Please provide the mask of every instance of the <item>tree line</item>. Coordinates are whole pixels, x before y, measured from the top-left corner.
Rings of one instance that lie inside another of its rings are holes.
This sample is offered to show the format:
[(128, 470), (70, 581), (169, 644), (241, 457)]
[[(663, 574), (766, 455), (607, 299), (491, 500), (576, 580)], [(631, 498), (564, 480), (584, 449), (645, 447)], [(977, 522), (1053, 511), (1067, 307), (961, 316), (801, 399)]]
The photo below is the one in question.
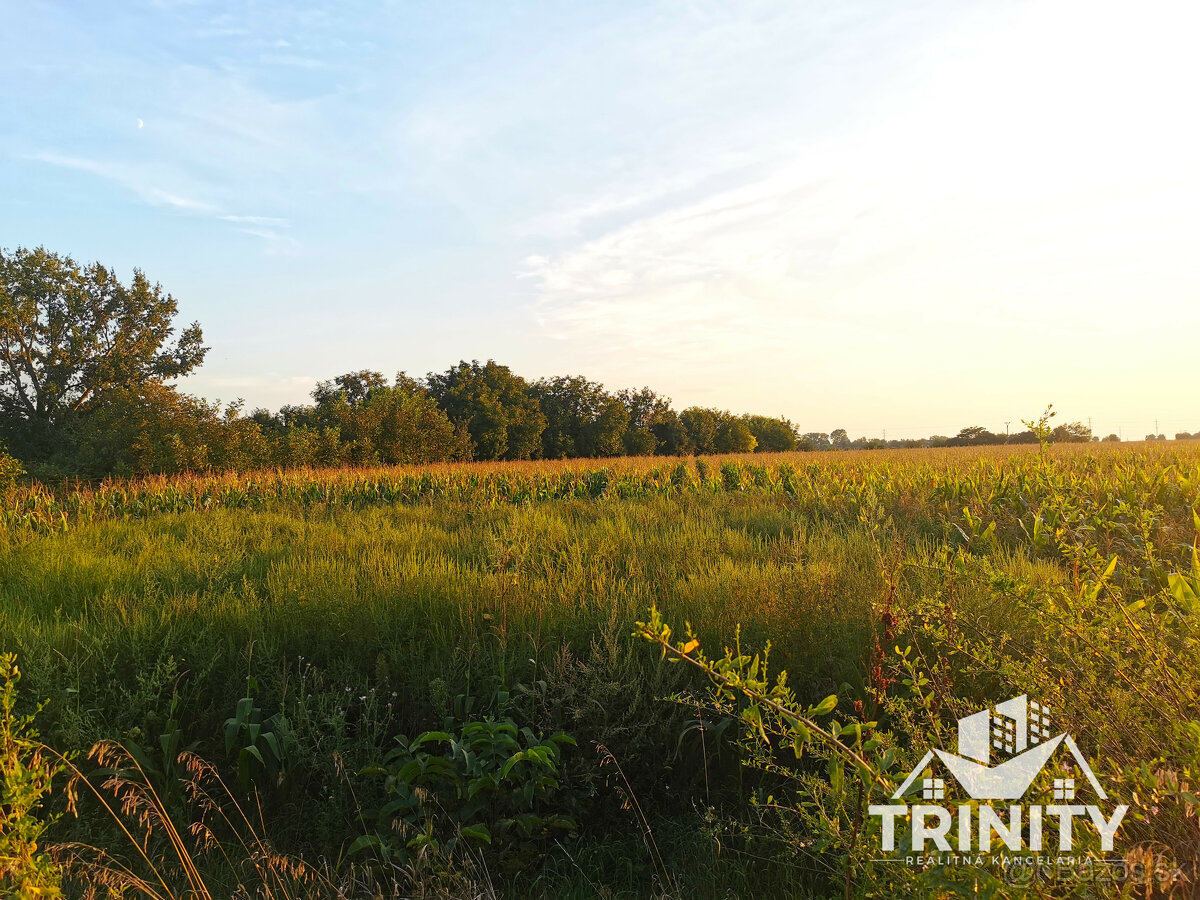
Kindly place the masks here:
[[(516, 460), (957, 445), (1037, 441), (1032, 432), (1002, 437), (977, 426), (955, 436), (912, 441), (851, 440), (845, 430), (802, 434), (789, 419), (699, 407), (674, 410), (669, 399), (647, 387), (614, 391), (579, 375), (528, 380), (493, 360), (463, 362), (417, 379), (399, 371), (393, 379), (371, 370), (354, 371), (315, 385), (311, 403), (245, 413), (240, 401), (223, 406), (182, 392), (172, 382), (201, 366), (207, 352), (199, 323), (176, 329), (177, 301), (138, 270), (127, 284), (100, 263), (86, 265), (40, 248), (0, 252), (0, 442), (0, 481), (24, 470), (43, 479), (272, 467), (411, 464), (467, 460)], [(1091, 432), (1076, 423), (1055, 429), (1055, 440), (1089, 440)]]
[(177, 301), (138, 270), (127, 283), (99, 263), (86, 265), (40, 248), (0, 252), (0, 437), (10, 452), (1, 468), (11, 474), (18, 464), (42, 479), (265, 467), (404, 464), (462, 460), (511, 460), (787, 450), (797, 446), (796, 428), (788, 420), (695, 407), (676, 412), (669, 399), (648, 388), (612, 392), (580, 375), (529, 380), (493, 360), (465, 362), (418, 379), (401, 372), (391, 379), (366, 369), (316, 384), (309, 404), (245, 413), (240, 402), (224, 406), (182, 392), (172, 383), (200, 367), (207, 353), (199, 323), (176, 329)]

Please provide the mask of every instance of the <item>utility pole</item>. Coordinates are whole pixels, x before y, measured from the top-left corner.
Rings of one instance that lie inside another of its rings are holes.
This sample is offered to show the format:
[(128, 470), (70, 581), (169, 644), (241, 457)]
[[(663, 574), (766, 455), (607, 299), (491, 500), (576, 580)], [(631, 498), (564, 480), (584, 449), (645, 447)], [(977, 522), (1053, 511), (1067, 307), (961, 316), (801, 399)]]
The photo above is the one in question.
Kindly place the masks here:
[(882, 429), (883, 440), (886, 444), (887, 438), (886, 428), (883, 428), (885, 429)]
[(1157, 436), (1159, 429), (1158, 419), (1156, 417), (1155, 421), (1154, 432), (1156, 436)]
[(1006, 429), (1006, 439), (1009, 435), (1009, 431), (1010, 421), (1005, 421)]

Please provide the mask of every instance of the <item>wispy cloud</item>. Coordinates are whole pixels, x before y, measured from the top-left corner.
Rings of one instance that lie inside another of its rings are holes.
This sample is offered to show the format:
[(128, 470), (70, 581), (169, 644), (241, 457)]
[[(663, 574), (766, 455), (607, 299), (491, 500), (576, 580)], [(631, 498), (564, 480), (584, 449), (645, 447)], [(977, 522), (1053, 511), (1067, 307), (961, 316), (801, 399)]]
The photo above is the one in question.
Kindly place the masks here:
[(219, 218), (224, 221), (240, 224), (263, 226), (288, 227), (290, 224), (289, 220), (283, 218), (251, 215), (220, 215)]
[[(533, 373), (573, 370), (708, 395), (714, 402), (797, 411), (813, 404), (869, 410), (868, 422), (895, 406), (894, 383), (936, 405), (949, 386), (1007, 397), (1026, 387), (1043, 403), (1049, 382), (1096, 397), (1172, 391), (1180, 408), (1192, 399), (1172, 372), (1197, 324), (1200, 269), (1190, 262), (1200, 241), (1200, 133), (1189, 115), (1187, 87), (1200, 80), (1196, 10), (1152, 2), (1135, 17), (1074, 3), (844, 2), (665, 0), (636, 4), (470, 4), (470, 14), (423, 4), (370, 4), (348, 16), (331, 4), (142, 2), (117, 18), (92, 5), (54, 1), (12, 8), (14, 42), (0, 60), (0, 156), (38, 149), (22, 166), (0, 166), (0, 204), (27, 203), (41, 215), (0, 217), (8, 241), (28, 240), (27, 220), (46, 243), (77, 249), (76, 201), (49, 166), (81, 172), (76, 195), (109, 201), (113, 184), (190, 232), (178, 245), (146, 241), (149, 216), (113, 209), (111, 244), (140, 259), (149, 242), (165, 261), (228, 250), (232, 238), (251, 253), (297, 257), (214, 293), (215, 273), (180, 264), (183, 295), (193, 277), (205, 324), (241, 336), (247, 297), (300, 310), (308, 331), (257, 364), (278, 371), (307, 371), (324, 347), (343, 347), (345, 365), (407, 352), (432, 367), (461, 353), (499, 356)], [(1137, 358), (1139, 379), (1118, 378), (1123, 361)], [(329, 296), (354, 296), (354, 306), (330, 312)], [(980, 359), (1016, 369), (976, 373)], [(235, 260), (236, 272), (254, 275), (254, 261)], [(821, 388), (795, 401), (809, 379)]]
[(259, 61), (265, 64), (271, 65), (286, 66), (313, 71), (329, 69), (331, 65), (320, 59), (293, 54), (272, 53), (260, 55)]
[[(1045, 17), (1032, 10), (985, 32), (975, 20), (964, 23), (950, 46), (911, 64), (908, 84), (896, 82), (902, 111), (810, 136), (777, 124), (773, 140), (751, 140), (735, 165), (723, 169), (712, 154), (699, 152), (658, 183), (612, 184), (538, 220), (547, 224), (540, 246), (519, 274), (536, 286), (533, 312), (544, 336), (576, 347), (610, 369), (631, 358), (668, 369), (682, 359), (742, 367), (774, 351), (787, 350), (832, 364), (831, 346), (851, 354), (866, 344), (876, 348), (870, 369), (905, 358), (903, 348), (970, 345), (974, 354), (1005, 358), (1018, 346), (1033, 356), (1082, 337), (1097, 342), (1147, 328), (1151, 318), (1128, 298), (1140, 295), (1166, 315), (1179, 314), (1200, 283), (1176, 264), (1183, 247), (1200, 237), (1200, 176), (1183, 159), (1198, 146), (1195, 128), (1159, 111), (1164, 101), (1146, 86), (1146, 99), (1134, 103), (1123, 73), (1110, 72), (1103, 61), (1122, 37), (1118, 23), (1080, 25), (1068, 14)], [(1090, 43), (1078, 54), (1107, 90), (1074, 99), (1075, 110), (1096, 104), (1081, 121), (1064, 122), (1062, 95), (1046, 85), (1063, 85), (1061, 45), (1052, 35), (1073, 33), (1085, 26)], [(1005, 66), (1004, 53), (1039, 23), (1051, 35), (1030, 43), (1019, 72)], [(1115, 135), (1104, 107), (1124, 96), (1133, 127)], [(1168, 61), (1146, 63), (1178, 76), (1181, 56), (1168, 54)], [(1157, 165), (1131, 165), (1142, 157), (1151, 134)], [(751, 136), (771, 135), (771, 126), (749, 120)]]
[(24, 159), (59, 167), (82, 171), (115, 183), (133, 192), (144, 201), (156, 206), (165, 206), (184, 211), (202, 213), (213, 213), (218, 208), (209, 202), (182, 195), (176, 191), (164, 189), (148, 182), (133, 167), (52, 153), (23, 154)]
[(264, 242), (264, 252), (269, 254), (290, 255), (297, 253), (301, 247), (301, 243), (292, 236), (283, 234), (277, 230), (262, 228), (240, 228), (239, 232), (259, 238)]
[(24, 159), (87, 173), (112, 182), (131, 191), (143, 201), (151, 205), (203, 216), (240, 226), (238, 232), (256, 237), (263, 242), (265, 252), (272, 254), (295, 253), (301, 245), (296, 238), (280, 231), (289, 227), (289, 220), (279, 217), (223, 213), (217, 205), (155, 186), (146, 182), (136, 173), (123, 166), (83, 158), (51, 153), (23, 154)]

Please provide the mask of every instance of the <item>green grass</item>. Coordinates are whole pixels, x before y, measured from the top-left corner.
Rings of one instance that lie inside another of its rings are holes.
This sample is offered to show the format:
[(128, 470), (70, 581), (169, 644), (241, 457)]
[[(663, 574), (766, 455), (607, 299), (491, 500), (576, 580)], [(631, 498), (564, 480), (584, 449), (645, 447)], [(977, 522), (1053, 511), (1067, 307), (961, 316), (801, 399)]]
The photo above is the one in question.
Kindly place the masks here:
[[(468, 697), (475, 715), (500, 712), (497, 690), (513, 692), (508, 713), (538, 731), (566, 729), (580, 742), (564, 763), (564, 792), (581, 834), (565, 845), (541, 847), (538, 866), (513, 882), (494, 859), (495, 877), (511, 895), (598, 896), (606, 875), (612, 895), (647, 896), (658, 864), (595, 746), (611, 749), (651, 821), (674, 886), (681, 893), (718, 897), (752, 884), (773, 894), (822, 890), (820, 872), (748, 840), (696, 836), (708, 806), (727, 830), (764, 776), (741, 769), (734, 733), (702, 739), (669, 693), (702, 690), (704, 682), (665, 661), (631, 632), (652, 604), (672, 623), (690, 621), (706, 646), (770, 641), (774, 668), (786, 668), (801, 699), (867, 696), (883, 605), (893, 602), (912, 638), (944, 661), (937, 671), (948, 694), (942, 716), (1023, 679), (1059, 677), (1051, 623), (1028, 620), (1028, 597), (1078, 589), (1110, 555), (1123, 560), (1117, 576), (1125, 601), (1165, 596), (1169, 574), (1188, 571), (1200, 477), (1200, 444), (1166, 447), (1074, 447), (1037, 451), (913, 451), (582, 464), (526, 464), (316, 473), (258, 473), (114, 484), (75, 493), (28, 489), (11, 494), (0, 519), (0, 648), (18, 652), (24, 697), (51, 701), (40, 721), (44, 737), (58, 749), (84, 750), (105, 737), (156, 747), (176, 697), (185, 740), (229, 771), (221, 731), (252, 675), (263, 710), (287, 712), (298, 744), (288, 784), (262, 797), (267, 834), (288, 852), (334, 860), (363, 829), (359, 811), (374, 802), (371, 785), (352, 774), (387, 751), (393, 735), (435, 728)], [(977, 634), (1048, 656), (1039, 673), (927, 629), (949, 597)], [(1100, 700), (1071, 714), (1078, 733), (1122, 764), (1159, 744), (1104, 725)], [(1198, 682), (1194, 618), (1144, 623), (1176, 670)], [(97, 844), (114, 841), (110, 826), (90, 807), (82, 819), (60, 823), (61, 836)], [(1123, 639), (1117, 625), (1088, 620), (1107, 652)], [(1090, 662), (1078, 678), (1092, 690), (1114, 676)], [(1128, 714), (1138, 698), (1115, 684), (1103, 689)], [(892, 561), (904, 565), (898, 594), (887, 584)]]
[(861, 652), (870, 600), (880, 589), (864, 531), (811, 523), (770, 496), (716, 493), (599, 504), (582, 501), (476, 508), (460, 503), (341, 510), (294, 508), (246, 511), (217, 510), (102, 523), (54, 535), (37, 535), (0, 556), (0, 636), (25, 662), (27, 688), (53, 700), (57, 717), (76, 716), (79, 742), (119, 733), (144, 712), (115, 705), (110, 694), (170, 659), (200, 700), (237, 699), (248, 671), (283, 682), (301, 657), (320, 667), (347, 668), (361, 679), (386, 666), (389, 683), (421, 698), (434, 678), (464, 685), (471, 670), (489, 677), (505, 670), (512, 681), (530, 680), (566, 646), (582, 651), (606, 633), (630, 647), (631, 622), (653, 603), (689, 619), (716, 640), (744, 621), (751, 635), (773, 636), (792, 669), (827, 680), (838, 677), (837, 665)]

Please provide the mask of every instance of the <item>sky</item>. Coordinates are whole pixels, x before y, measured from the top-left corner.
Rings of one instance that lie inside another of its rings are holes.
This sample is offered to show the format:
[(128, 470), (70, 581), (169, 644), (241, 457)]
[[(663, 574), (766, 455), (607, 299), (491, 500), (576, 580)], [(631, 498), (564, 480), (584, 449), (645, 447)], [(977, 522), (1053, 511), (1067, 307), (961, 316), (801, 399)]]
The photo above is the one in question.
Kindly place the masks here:
[(316, 381), (363, 368), (421, 376), (465, 359), (496, 359), (528, 378), (580, 373), (613, 389), (650, 385), (675, 402), (789, 417), (805, 432), (846, 428), (852, 437), (951, 434), (968, 425), (1015, 429), (1053, 402), (1063, 421), (1090, 421), (1097, 434), (1200, 431), (1195, 365), (1200, 324), (1199, 6), (1192, 3), (1015, 2), (504, 2), (49, 2), (7, 3), (0, 38), (0, 247), (37, 246), (115, 267), (126, 279), (137, 266), (178, 300), (181, 323), (200, 320), (211, 352), (184, 390), (252, 407), (304, 402)]

